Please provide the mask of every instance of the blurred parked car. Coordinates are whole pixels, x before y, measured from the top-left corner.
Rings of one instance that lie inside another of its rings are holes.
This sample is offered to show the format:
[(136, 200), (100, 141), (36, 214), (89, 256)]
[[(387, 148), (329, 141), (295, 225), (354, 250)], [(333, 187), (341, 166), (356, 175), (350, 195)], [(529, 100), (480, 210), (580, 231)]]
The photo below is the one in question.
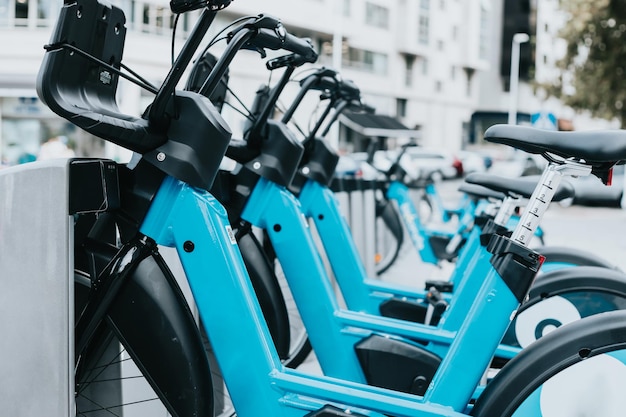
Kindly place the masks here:
[(455, 153), (456, 156), (461, 160), (463, 168), (463, 174), (469, 174), (475, 172), (486, 172), (491, 165), (491, 160), (489, 157), (482, 155), (477, 152), (463, 150)]
[(517, 177), (533, 175), (540, 175), (548, 162), (541, 156), (520, 151), (514, 151), (508, 158), (494, 162), (490, 172), (496, 175), (511, 177)]
[(573, 204), (586, 206), (607, 207), (620, 207), (625, 184), (624, 169), (624, 165), (618, 165), (614, 167), (612, 184), (608, 186), (604, 185), (599, 178), (594, 175), (569, 179), (567, 180), (574, 186), (575, 194)]
[(411, 157), (415, 167), (418, 170), (423, 174), (431, 175), (445, 179), (449, 179), (461, 177), (464, 172), (464, 167), (462, 161), (453, 154), (443, 150), (432, 148), (416, 147), (412, 147), (407, 150), (407, 155)]

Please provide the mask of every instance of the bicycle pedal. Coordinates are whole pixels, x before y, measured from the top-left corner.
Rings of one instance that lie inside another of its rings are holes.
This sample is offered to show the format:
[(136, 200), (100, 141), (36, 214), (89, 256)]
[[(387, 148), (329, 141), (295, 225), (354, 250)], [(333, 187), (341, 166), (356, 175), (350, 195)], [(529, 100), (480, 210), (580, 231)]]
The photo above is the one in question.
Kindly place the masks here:
[(425, 283), (425, 287), (427, 290), (433, 287), (438, 291), (442, 293), (451, 293), (453, 290), (454, 285), (450, 282), (441, 280), (427, 280)]

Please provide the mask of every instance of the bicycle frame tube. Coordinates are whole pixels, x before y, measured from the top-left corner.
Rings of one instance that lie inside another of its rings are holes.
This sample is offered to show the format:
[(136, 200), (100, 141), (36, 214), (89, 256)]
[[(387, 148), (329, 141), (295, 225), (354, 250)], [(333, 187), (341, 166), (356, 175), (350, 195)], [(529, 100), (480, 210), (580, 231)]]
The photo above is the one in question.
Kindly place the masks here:
[[(346, 304), (350, 310), (367, 312), (371, 314), (380, 314), (379, 307), (381, 301), (387, 299), (393, 295), (417, 299), (425, 297), (425, 292), (416, 288), (402, 286), (368, 278), (357, 251), (348, 226), (339, 209), (338, 203), (332, 191), (325, 186), (317, 182), (309, 180), (305, 184), (299, 196), (303, 213), (314, 222), (334, 274), (337, 280)], [(480, 246), (479, 238), (480, 232), (470, 233), (466, 246), (461, 252), (451, 280), (456, 283), (461, 281), (463, 277), (471, 272), (471, 261)]]
[(460, 218), (467, 214), (472, 212), (475, 206), (471, 199), (465, 194), (462, 197), (456, 204), (456, 206), (452, 208), (448, 208), (444, 205), (440, 195), (434, 182), (430, 182), (425, 185), (424, 190), (425, 194), (429, 196), (429, 199), (434, 206), (435, 213), (439, 214), (441, 221), (446, 222), (450, 221), (453, 214), (459, 218)]
[(210, 339), (238, 415), (242, 417), (255, 417), (261, 414), (299, 417), (330, 402), (351, 407), (348, 411), (380, 416), (374, 412), (401, 417), (459, 417), (466, 416), (443, 405), (424, 403), (420, 397), (328, 377), (307, 375), (297, 371), (284, 369), (279, 360), (247, 274), (223, 207), (208, 193), (171, 178), (166, 178), (155, 198), (141, 228), (142, 233), (156, 240), (158, 244), (176, 247), (200, 314)]
[[(368, 277), (346, 221), (340, 212), (338, 203), (333, 192), (327, 187), (315, 181), (308, 180), (303, 187), (298, 198), (305, 216), (313, 219), (314, 222), (335, 277), (341, 289), (342, 294), (348, 308), (353, 311), (361, 311), (379, 315), (379, 306), (380, 302), (371, 298), (370, 290), (364, 281)], [(412, 288), (411, 293), (415, 296), (416, 290)]]
[(419, 253), (422, 261), (428, 263), (437, 264), (438, 260), (431, 248), (426, 242), (428, 237), (420, 220), (419, 215), (409, 195), (409, 188), (405, 185), (398, 181), (392, 181), (389, 185), (387, 192), (387, 198), (397, 202), (399, 211), (412, 242)]
[(324, 373), (329, 376), (338, 377), (358, 382), (366, 382), (350, 340), (341, 335), (341, 328), (334, 315), (339, 308), (331, 283), (319, 255), (316, 250), (306, 219), (299, 208), (299, 204), (295, 197), (284, 188), (261, 177), (255, 186), (243, 211), (241, 217), (252, 224), (267, 231), (288, 283), (312, 344)]

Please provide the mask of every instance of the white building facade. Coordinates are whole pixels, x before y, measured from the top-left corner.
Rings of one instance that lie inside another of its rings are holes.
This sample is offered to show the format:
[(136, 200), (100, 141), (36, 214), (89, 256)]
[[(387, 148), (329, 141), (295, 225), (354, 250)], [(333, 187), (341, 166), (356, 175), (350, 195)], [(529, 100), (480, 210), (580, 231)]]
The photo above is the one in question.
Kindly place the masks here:
[[(497, 28), (493, 27), (498, 0), (303, 0), (292, 1), (266, 0), (261, 3), (249, 0), (236, 0), (218, 17), (211, 30), (213, 34), (237, 17), (266, 13), (280, 17), (287, 28), (297, 35), (310, 37), (321, 54), (317, 64), (339, 69), (344, 78), (353, 80), (360, 88), (366, 103), (375, 107), (378, 113), (396, 117), (408, 127), (421, 130), (421, 144), (456, 150), (463, 146), (464, 127), (480, 102), (479, 74), (489, 69), (489, 53)], [(98, 140), (86, 139), (87, 135), (49, 112), (37, 98), (35, 86), (37, 72), (61, 4), (60, 0), (0, 0), (0, 38), (4, 42), (0, 52), (0, 158), (4, 164), (13, 164), (36, 157), (39, 145), (51, 136), (66, 136), (79, 155), (106, 155), (122, 161), (128, 154)], [(117, 0), (112, 2), (125, 11), (128, 30), (123, 62), (157, 86), (164, 78), (170, 65), (171, 31), (173, 20), (166, 0)], [(262, 60), (251, 51), (236, 59), (230, 69), (230, 85), (244, 103), (250, 104), (259, 84), (268, 81), (269, 76)], [(120, 82), (118, 103), (123, 112), (140, 115), (152, 96), (129, 82)], [(177, 29), (177, 46), (191, 27), (197, 14), (182, 17)], [(342, 51), (341, 59), (333, 55), (333, 51)], [(221, 46), (217, 45), (214, 53), (219, 54)], [(233, 131), (238, 130), (233, 116)]]

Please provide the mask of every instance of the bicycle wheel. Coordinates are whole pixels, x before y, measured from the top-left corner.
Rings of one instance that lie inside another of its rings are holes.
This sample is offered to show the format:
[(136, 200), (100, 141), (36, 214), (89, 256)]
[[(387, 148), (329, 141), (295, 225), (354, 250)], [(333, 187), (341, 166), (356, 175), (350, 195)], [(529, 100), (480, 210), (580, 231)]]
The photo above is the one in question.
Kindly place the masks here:
[(549, 272), (538, 277), (530, 291), (528, 299), (521, 307), (501, 343), (509, 345), (525, 347), (551, 331), (561, 326), (586, 317), (609, 311), (626, 309), (626, 276), (619, 271), (598, 267), (575, 267)]
[(404, 234), (402, 222), (396, 209), (391, 201), (384, 199), (376, 199), (376, 238), (375, 271), (377, 275), (381, 275), (391, 267), (397, 258), (403, 242)]
[(312, 351), (312, 348), (305, 328), (292, 295), (281, 267), (276, 260), (276, 275), (283, 295), (289, 318), (290, 336), (289, 350), (287, 355), (281, 359), (285, 366), (294, 369), (301, 365), (308, 357)]
[[(80, 365), (76, 367), (75, 380), (75, 387), (76, 415), (88, 417), (113, 416), (132, 416), (163, 415), (167, 414), (167, 409), (133, 362), (126, 350), (108, 326), (103, 323), (97, 330), (91, 342), (80, 359)], [(89, 278), (77, 272), (75, 276), (75, 309), (79, 312), (86, 301), (91, 283)]]
[[(97, 416), (102, 415), (136, 416), (157, 415), (204, 415), (209, 416), (213, 414), (213, 392), (210, 368), (197, 326), (181, 292), (162, 258), (155, 252), (150, 256), (126, 263), (121, 271), (114, 269), (107, 271), (113, 279), (118, 279), (123, 283), (106, 309), (106, 313), (80, 351), (75, 369), (77, 415)], [(77, 271), (75, 275), (75, 309), (84, 316), (93, 309), (82, 307), (94, 302), (90, 277)], [(137, 253), (142, 251), (141, 245), (130, 244), (130, 251)], [(124, 247), (120, 252), (121, 259), (128, 253)], [(77, 329), (86, 328), (77, 321)], [(85, 342), (77, 332), (76, 339)], [(85, 318), (78, 313), (76, 317)]]
[(626, 404), (622, 389), (626, 381), (626, 311), (621, 310), (599, 314), (574, 322), (556, 330), (525, 349), (505, 366), (489, 383), (476, 402), (471, 414), (477, 417), (510, 417), (601, 416), (606, 417), (623, 416)]

